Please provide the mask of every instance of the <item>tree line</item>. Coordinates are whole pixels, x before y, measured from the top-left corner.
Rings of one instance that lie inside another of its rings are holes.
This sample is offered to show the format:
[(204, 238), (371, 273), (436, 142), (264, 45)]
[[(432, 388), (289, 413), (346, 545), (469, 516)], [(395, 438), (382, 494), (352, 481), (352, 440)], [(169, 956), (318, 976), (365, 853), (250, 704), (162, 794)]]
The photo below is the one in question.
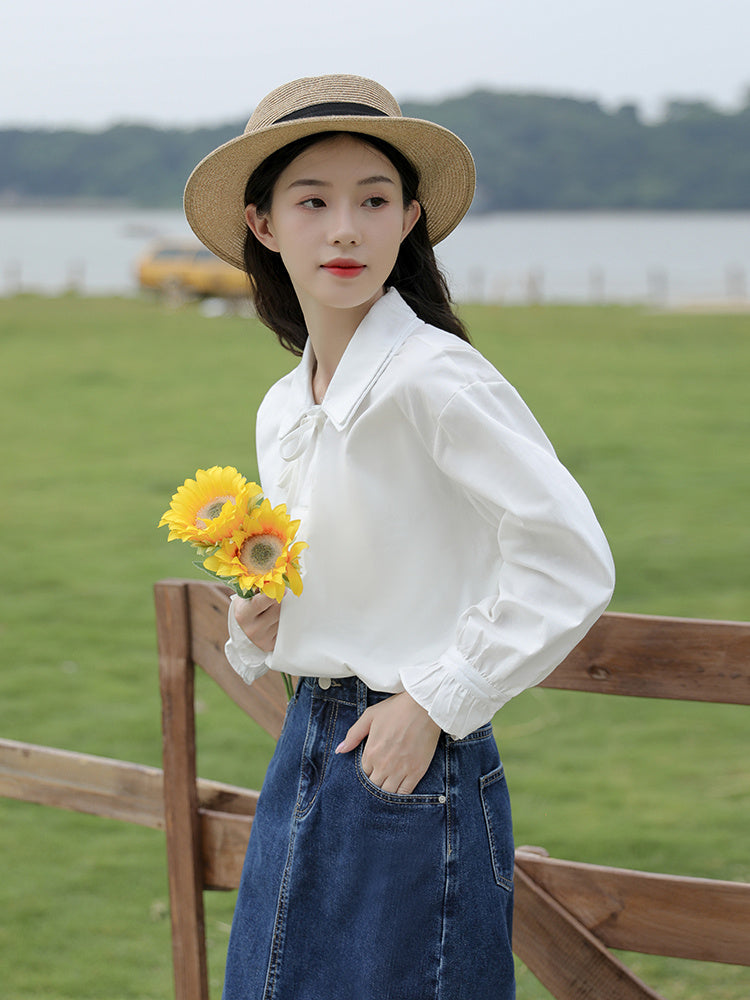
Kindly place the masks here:
[[(474, 152), (479, 182), (473, 211), (617, 209), (702, 209), (725, 210), (750, 209), (750, 95), (742, 108), (725, 112), (704, 101), (670, 101), (660, 121), (644, 122), (634, 104), (608, 111), (597, 101), (556, 96), (478, 91), (437, 102), (404, 102), (404, 115), (434, 120), (460, 135)], [(167, 129), (122, 123), (97, 132), (19, 128), (0, 130), (0, 204), (40, 201), (115, 201), (138, 207), (177, 207), (191, 167), (218, 145), (242, 133), (244, 121), (193, 129)]]

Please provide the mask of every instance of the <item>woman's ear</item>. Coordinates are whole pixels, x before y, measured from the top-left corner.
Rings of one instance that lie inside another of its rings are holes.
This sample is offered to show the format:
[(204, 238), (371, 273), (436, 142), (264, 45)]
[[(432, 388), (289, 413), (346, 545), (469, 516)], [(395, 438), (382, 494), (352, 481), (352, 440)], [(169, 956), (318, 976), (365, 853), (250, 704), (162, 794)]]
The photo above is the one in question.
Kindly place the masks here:
[(412, 229), (420, 217), (422, 209), (420, 204), (417, 200), (413, 200), (404, 210), (404, 220), (401, 241), (403, 241)]
[(260, 243), (268, 249), (274, 252), (280, 252), (277, 244), (270, 227), (268, 214), (259, 214), (255, 205), (249, 204), (245, 210), (245, 218), (248, 226)]

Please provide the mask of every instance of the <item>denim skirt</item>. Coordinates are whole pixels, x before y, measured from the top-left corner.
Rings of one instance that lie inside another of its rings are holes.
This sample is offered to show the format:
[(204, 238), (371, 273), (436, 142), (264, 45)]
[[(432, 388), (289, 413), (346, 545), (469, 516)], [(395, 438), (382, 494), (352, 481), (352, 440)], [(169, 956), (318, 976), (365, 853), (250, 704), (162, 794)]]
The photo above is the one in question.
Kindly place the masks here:
[(510, 1000), (516, 995), (511, 944), (513, 849), (509, 795), (490, 724), (457, 741), (443, 733), (429, 769), (412, 794), (399, 795), (383, 791), (367, 779), (361, 764), (362, 748), (337, 756), (333, 751), (366, 707), (390, 695), (372, 691), (356, 678), (327, 681), (301, 679), (293, 698), (259, 798), (238, 895), (227, 957), (224, 1000)]

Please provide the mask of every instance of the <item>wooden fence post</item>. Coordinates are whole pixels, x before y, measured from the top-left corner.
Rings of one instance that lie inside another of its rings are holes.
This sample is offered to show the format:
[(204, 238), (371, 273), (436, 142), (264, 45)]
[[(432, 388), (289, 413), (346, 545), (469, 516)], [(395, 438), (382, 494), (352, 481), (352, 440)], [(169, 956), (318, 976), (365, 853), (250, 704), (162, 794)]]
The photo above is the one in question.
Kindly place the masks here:
[(164, 783), (164, 807), (167, 848), (175, 989), (175, 1000), (208, 1000), (208, 988), (202, 872), (196, 770), (194, 710), (194, 668), (189, 642), (189, 610), (187, 586), (176, 581), (156, 588), (157, 626), (160, 683), (162, 703)]

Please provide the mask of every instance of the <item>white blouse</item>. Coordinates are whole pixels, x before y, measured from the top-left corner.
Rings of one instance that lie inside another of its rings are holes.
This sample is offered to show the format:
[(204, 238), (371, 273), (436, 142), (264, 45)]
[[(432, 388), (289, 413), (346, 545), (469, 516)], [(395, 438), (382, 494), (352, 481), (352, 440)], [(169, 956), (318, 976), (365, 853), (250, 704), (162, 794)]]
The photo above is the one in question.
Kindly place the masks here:
[(301, 524), (297, 537), (310, 545), (302, 557), (303, 593), (283, 597), (276, 649), (267, 656), (245, 637), (230, 608), (227, 659), (248, 684), (268, 669), (324, 678), (358, 676), (372, 689), (396, 693), (406, 689), (444, 731), (460, 739), (488, 721), (507, 700), (544, 679), (581, 639), (610, 602), (615, 571), (607, 542), (584, 493), (555, 456), (554, 450), (520, 396), (482, 355), (457, 337), (423, 323), (393, 289), (375, 303), (351, 339), (320, 405), (311, 396), (312, 353), (309, 341), (299, 366), (269, 389), (257, 415), (257, 445), (261, 485), (274, 505), (284, 501)]

